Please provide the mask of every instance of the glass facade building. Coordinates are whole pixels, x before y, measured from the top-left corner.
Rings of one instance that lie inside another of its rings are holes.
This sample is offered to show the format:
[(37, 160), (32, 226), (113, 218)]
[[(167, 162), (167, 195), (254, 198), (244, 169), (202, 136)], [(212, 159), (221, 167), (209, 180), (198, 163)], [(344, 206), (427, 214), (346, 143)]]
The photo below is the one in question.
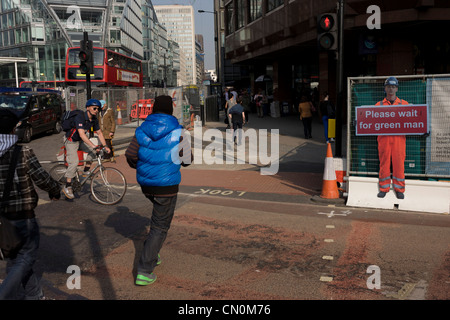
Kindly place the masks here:
[[(27, 62), (18, 64), (18, 73), (19, 81), (43, 81), (64, 80), (65, 70), (65, 56), (68, 47), (79, 45), (79, 41), (83, 38), (83, 32), (87, 32), (94, 45), (107, 48), (143, 61), (144, 71), (144, 85), (150, 85), (155, 81), (163, 81), (164, 77), (162, 70), (169, 74), (174, 62), (167, 59), (175, 55), (168, 53), (167, 31), (159, 24), (150, 0), (2, 0), (0, 8), (0, 57), (17, 57), (28, 58)], [(15, 67), (13, 63), (5, 63), (0, 66), (0, 86), (15, 86)], [(161, 66), (160, 55), (166, 56), (166, 64)]]

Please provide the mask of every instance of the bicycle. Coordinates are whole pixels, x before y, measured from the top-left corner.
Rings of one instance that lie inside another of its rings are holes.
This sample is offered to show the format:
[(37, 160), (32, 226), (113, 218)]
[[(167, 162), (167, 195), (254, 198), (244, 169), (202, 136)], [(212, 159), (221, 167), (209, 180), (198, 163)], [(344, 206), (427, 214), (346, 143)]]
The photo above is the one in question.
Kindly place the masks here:
[[(118, 169), (110, 167), (104, 167), (102, 164), (103, 149), (95, 153), (96, 155), (97, 165), (87, 173), (87, 176), (80, 179), (80, 174), (76, 170), (76, 175), (72, 180), (72, 186), (73, 192), (77, 192), (81, 191), (83, 187), (90, 178), (91, 180), (90, 187), (90, 191), (93, 197), (98, 203), (106, 205), (112, 205), (118, 203), (124, 196), (127, 189), (127, 185), (125, 177)], [(49, 174), (64, 187), (66, 181), (65, 174), (67, 170), (67, 166), (63, 161), (59, 161), (59, 163), (50, 169)], [(86, 162), (84, 159), (80, 162)]]

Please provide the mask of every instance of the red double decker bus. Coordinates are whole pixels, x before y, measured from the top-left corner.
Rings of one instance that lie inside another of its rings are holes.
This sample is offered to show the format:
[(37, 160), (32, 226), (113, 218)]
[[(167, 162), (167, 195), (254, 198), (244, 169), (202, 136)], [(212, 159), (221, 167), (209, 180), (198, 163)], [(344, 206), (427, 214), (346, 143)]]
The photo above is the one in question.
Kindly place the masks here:
[[(143, 78), (142, 65), (141, 61), (107, 49), (99, 47), (93, 47), (94, 73), (90, 75), (91, 86), (112, 87), (143, 87)], [(85, 81), (86, 75), (81, 73), (79, 68), (80, 64), (79, 55), (80, 47), (72, 47), (67, 49), (66, 60), (65, 77), (66, 85), (71, 86), (75, 86)]]

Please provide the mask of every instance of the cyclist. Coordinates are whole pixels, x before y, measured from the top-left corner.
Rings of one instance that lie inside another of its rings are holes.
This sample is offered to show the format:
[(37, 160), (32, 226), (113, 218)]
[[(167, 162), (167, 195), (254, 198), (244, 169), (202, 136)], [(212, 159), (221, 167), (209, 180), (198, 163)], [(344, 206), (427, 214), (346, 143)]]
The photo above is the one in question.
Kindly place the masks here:
[[(101, 102), (96, 99), (89, 99), (86, 103), (86, 112), (81, 113), (74, 118), (72, 129), (65, 134), (64, 141), (68, 166), (67, 170), (65, 174), (66, 180), (66, 185), (63, 189), (63, 192), (67, 198), (72, 199), (74, 198), (72, 187), (72, 180), (75, 176), (79, 160), (77, 151), (81, 150), (87, 153), (86, 161), (84, 171), (85, 172), (89, 171), (92, 159), (95, 157), (95, 150), (104, 147), (106, 152), (110, 154), (110, 149), (106, 146), (106, 142), (100, 128), (97, 116), (102, 106)], [(97, 146), (89, 139), (96, 133), (102, 145)]]

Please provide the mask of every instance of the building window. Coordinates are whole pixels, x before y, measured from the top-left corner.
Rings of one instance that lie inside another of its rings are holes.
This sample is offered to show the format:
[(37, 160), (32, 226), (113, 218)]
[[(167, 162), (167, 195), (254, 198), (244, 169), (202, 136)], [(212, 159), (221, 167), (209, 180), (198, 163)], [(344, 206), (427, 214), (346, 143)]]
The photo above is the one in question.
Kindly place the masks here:
[(247, 1), (243, 0), (237, 0), (237, 29), (244, 27), (245, 23), (245, 2)]
[(44, 28), (42, 27), (33, 27), (32, 30), (32, 41), (44, 41)]
[(8, 27), (13, 27), (15, 25), (12, 11), (11, 13), (8, 13), (7, 15), (8, 19), (7, 23)]
[(1, 28), (3, 29), (7, 29), (7, 15), (5, 14), (6, 15), (0, 16), (0, 17), (2, 21)]
[(233, 2), (231, 2), (225, 7), (226, 23), (226, 34), (228, 35), (234, 32), (235, 30), (235, 18)]
[(15, 45), (15, 39), (14, 30), (10, 30), (9, 33), (10, 46), (11, 45)]
[(262, 0), (250, 0), (249, 3), (249, 14), (250, 22), (251, 22), (261, 17), (262, 17)]
[(4, 46), (8, 46), (9, 44), (8, 36), (8, 32), (6, 30), (4, 33), (3, 31), (3, 35), (4, 43), (3, 41)]
[(21, 30), (22, 29), (18, 28), (16, 29), (15, 30), (15, 40), (16, 44), (18, 44), (22, 42), (21, 35)]
[(267, 0), (267, 11), (270, 11), (284, 4), (284, 0)]
[(110, 42), (111, 44), (120, 43), (121, 41), (121, 35), (120, 30), (110, 30)]

